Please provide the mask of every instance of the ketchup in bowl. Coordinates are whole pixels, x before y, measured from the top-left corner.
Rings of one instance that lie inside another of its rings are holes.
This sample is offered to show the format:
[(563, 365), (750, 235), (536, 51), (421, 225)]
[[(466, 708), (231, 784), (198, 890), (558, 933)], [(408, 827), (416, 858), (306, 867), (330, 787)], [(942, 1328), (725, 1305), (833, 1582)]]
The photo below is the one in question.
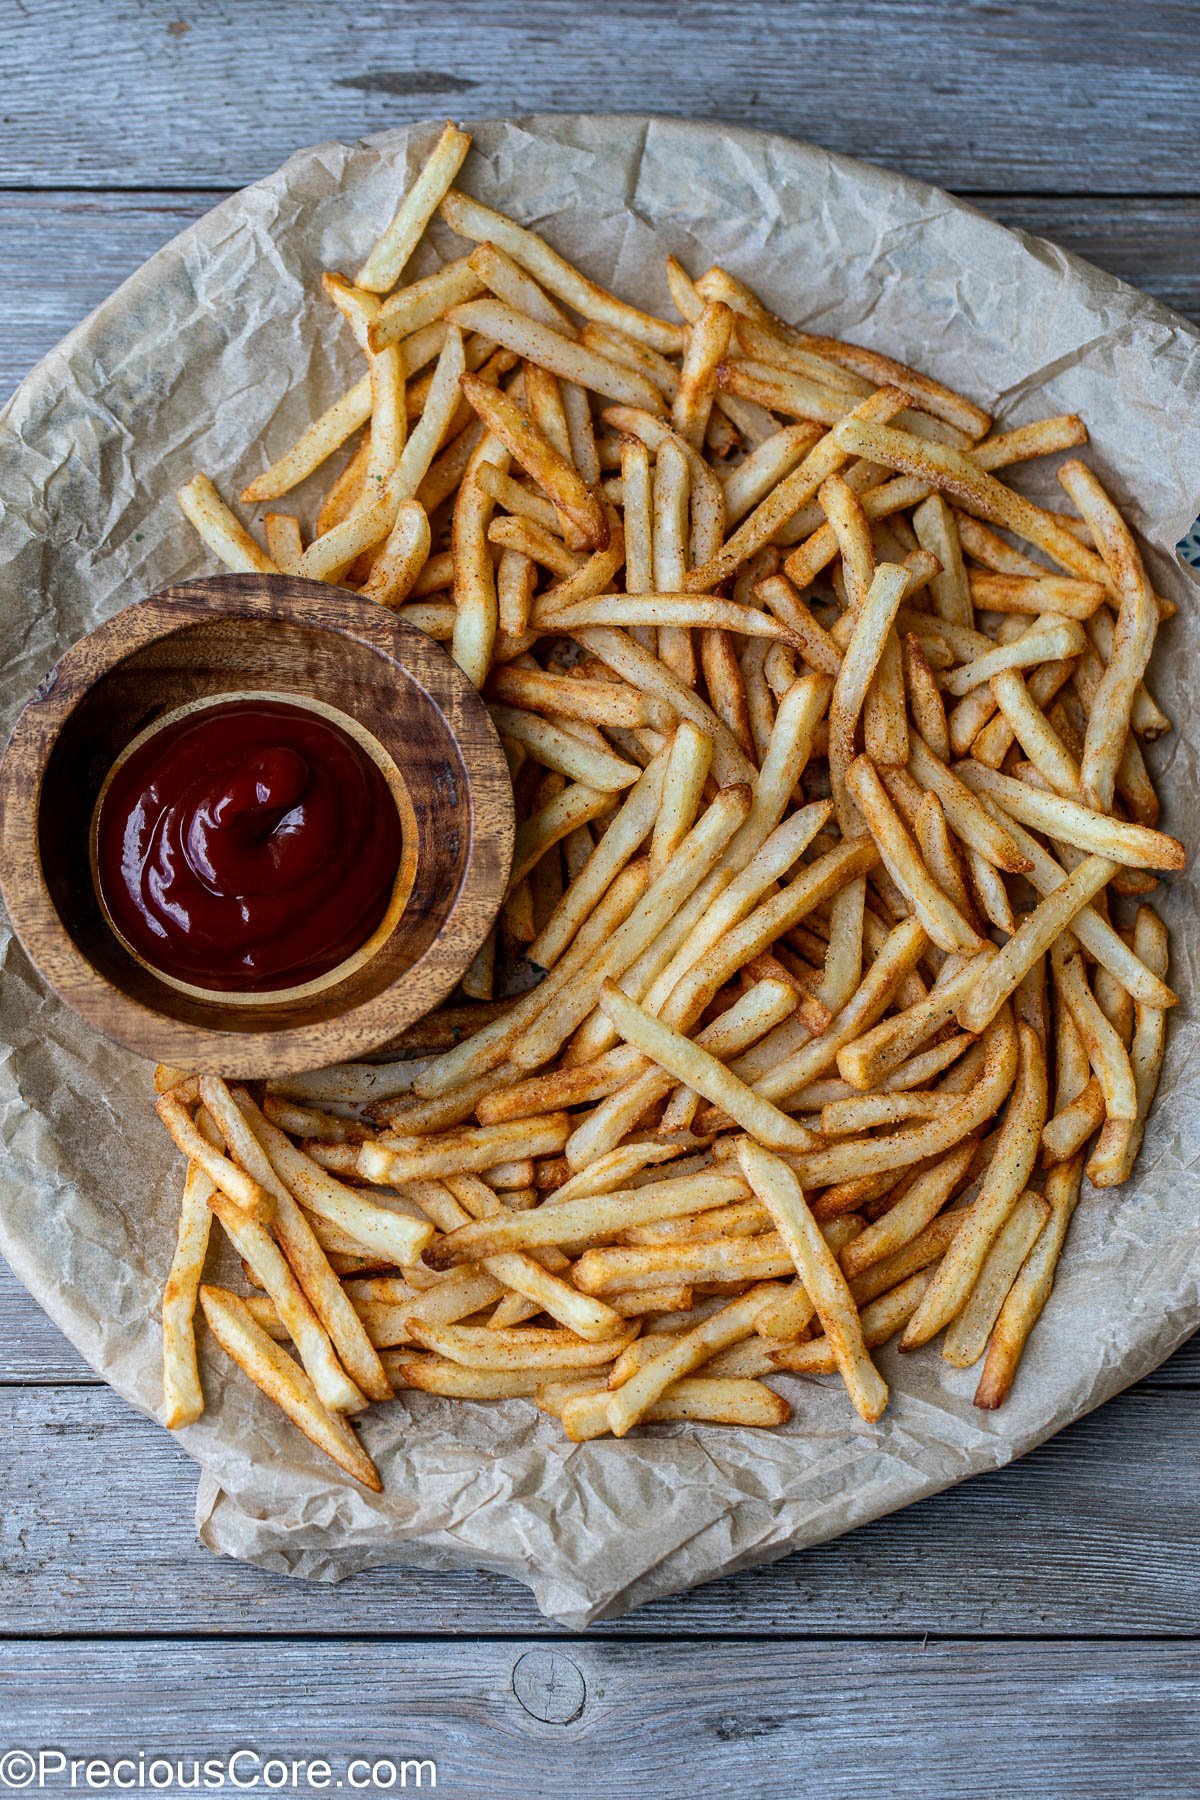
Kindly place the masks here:
[(208, 990), (251, 994), (300, 986), (330, 972), (366, 943), (387, 912), (401, 861), (402, 833), (397, 806), (381, 767), (360, 743), (325, 714), (281, 699), (225, 700), (188, 713), (147, 736), (117, 768), (102, 795), (95, 822), (94, 852), (98, 890), (111, 923), (130, 949), (147, 964), (173, 980)]

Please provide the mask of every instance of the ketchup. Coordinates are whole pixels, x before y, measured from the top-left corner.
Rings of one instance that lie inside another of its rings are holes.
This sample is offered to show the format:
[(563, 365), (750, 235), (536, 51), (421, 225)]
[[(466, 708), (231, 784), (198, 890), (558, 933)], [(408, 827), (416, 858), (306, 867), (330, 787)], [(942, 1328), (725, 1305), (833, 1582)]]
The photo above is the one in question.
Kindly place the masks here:
[(399, 866), (402, 840), (398, 810), (381, 768), (353, 737), (320, 713), (284, 701), (254, 699), (219, 703), (185, 716), (150, 736), (119, 768), (102, 800), (95, 828), (96, 870), (101, 896), (116, 930), (146, 963), (179, 981), (214, 990), (250, 993), (295, 986), (325, 974), (363, 945), (385, 915)]

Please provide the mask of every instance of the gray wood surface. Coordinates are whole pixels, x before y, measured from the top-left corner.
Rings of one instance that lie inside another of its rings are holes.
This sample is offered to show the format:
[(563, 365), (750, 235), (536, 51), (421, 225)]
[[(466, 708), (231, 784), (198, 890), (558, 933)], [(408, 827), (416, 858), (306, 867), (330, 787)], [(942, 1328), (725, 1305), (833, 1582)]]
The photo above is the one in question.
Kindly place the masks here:
[[(1200, 1508), (1193, 1456), (1196, 1383), (1143, 1385), (1082, 1420), (1010, 1469), (980, 1477), (815, 1550), (650, 1606), (600, 1630), (624, 1638), (751, 1632), (864, 1636), (954, 1633), (991, 1637), (1159, 1635), (1180, 1638), (1200, 1635)], [(488, 1573), (380, 1569), (336, 1586), (281, 1582), (199, 1548), (191, 1526), (196, 1471), (182, 1451), (105, 1388), (0, 1388), (0, 1441), (6, 1456), (0, 1554), (4, 1633), (19, 1636), (170, 1633), (239, 1634), (395, 1635), (554, 1634), (522, 1586)]]
[[(465, 1796), (719, 1793), (744, 1796), (1186, 1796), (1200, 1788), (1195, 1664), (1200, 1628), (1199, 1338), (1143, 1383), (1007, 1470), (981, 1477), (831, 1544), (667, 1601), (575, 1640), (546, 1624), (520, 1586), (490, 1574), (379, 1570), (337, 1587), (302, 1585), (208, 1555), (193, 1537), (194, 1465), (166, 1435), (111, 1394), (0, 1265), (0, 1751), (22, 1744), (96, 1753), (225, 1753), (240, 1745), (294, 1757), (400, 1756), (436, 1758), (439, 1792)], [(158, 247), (234, 187), (268, 172), (300, 145), (447, 113), (468, 117), (536, 110), (655, 110), (786, 131), (965, 192), (1000, 221), (1045, 235), (1200, 318), (1200, 5), (1130, 1), (758, 0), (519, 1), (319, 0), (23, 0), (0, 11), (0, 400), (44, 352)]]
[(301, 143), (366, 135), (401, 122), (448, 113), (479, 117), (543, 111), (666, 112), (782, 131), (961, 190), (1191, 194), (1200, 186), (1200, 45), (1194, 5), (1056, 0), (1052, 4), (925, 0), (692, 0), (683, 6), (636, 0), (603, 6), (569, 1), (379, 0), (353, 5), (304, 0), (32, 0), (0, 9), (6, 185), (114, 187), (242, 185), (277, 165)]
[(326, 1759), (335, 1778), (362, 1779), (351, 1761), (432, 1759), (441, 1795), (521, 1800), (553, 1794), (714, 1794), (783, 1800), (808, 1792), (833, 1800), (958, 1800), (1049, 1793), (1062, 1800), (1132, 1795), (1152, 1800), (1194, 1792), (1197, 1666), (1188, 1646), (1030, 1644), (1009, 1646), (921, 1639), (893, 1643), (761, 1642), (619, 1644), (592, 1640), (551, 1648), (517, 1641), (414, 1645), (404, 1640), (366, 1647), (310, 1642), (206, 1645), (203, 1660), (180, 1643), (43, 1645), (31, 1661), (25, 1647), (0, 1647), (0, 1683), (11, 1682), (8, 1713), (13, 1742), (37, 1747), (47, 1715), (60, 1720), (52, 1744), (67, 1756), (144, 1754), (188, 1759), (245, 1750), (238, 1774), (253, 1773), (253, 1758)]

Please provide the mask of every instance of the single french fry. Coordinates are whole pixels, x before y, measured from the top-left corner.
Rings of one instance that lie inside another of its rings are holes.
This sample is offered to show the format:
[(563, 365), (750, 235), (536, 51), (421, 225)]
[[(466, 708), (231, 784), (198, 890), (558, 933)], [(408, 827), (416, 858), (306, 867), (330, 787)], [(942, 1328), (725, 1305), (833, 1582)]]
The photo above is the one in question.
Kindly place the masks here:
[(670, 1388), (672, 1384), (705, 1362), (716, 1352), (752, 1334), (755, 1315), (772, 1295), (772, 1289), (757, 1286), (690, 1330), (667, 1338), (660, 1352), (609, 1397), (604, 1424), (599, 1428), (623, 1437)]
[(657, 592), (637, 595), (602, 594), (565, 606), (550, 603), (550, 595), (539, 601), (533, 610), (536, 624), (574, 634), (579, 626), (656, 627), (660, 630), (717, 629), (799, 646), (788, 626), (754, 608), (739, 606), (732, 602), (700, 596), (691, 598), (673, 593)]
[(641, 771), (599, 743), (592, 745), (562, 725), (520, 708), (495, 703), (489, 708), (498, 733), (526, 746), (538, 762), (572, 780), (596, 789), (612, 792), (631, 786), (639, 779)]
[(570, 1129), (568, 1116), (562, 1112), (485, 1127), (462, 1128), (424, 1138), (412, 1137), (366, 1144), (359, 1149), (358, 1172), (369, 1182), (396, 1187), (415, 1180), (486, 1169), (516, 1157), (556, 1154), (564, 1144)]
[(242, 1090), (234, 1097), (280, 1179), (303, 1209), (346, 1232), (365, 1250), (373, 1250), (401, 1266), (416, 1262), (434, 1234), (428, 1222), (379, 1206), (332, 1176), (269, 1122)]
[(871, 761), (861, 756), (850, 764), (845, 776), (848, 793), (858, 807), (888, 871), (933, 942), (946, 951), (973, 954), (982, 947), (982, 938), (930, 875), (889, 798)]
[(369, 419), (371, 411), (371, 388), (369, 374), (360, 380), (309, 426), (288, 451), (242, 491), (240, 498), (247, 505), (279, 498), (300, 484)]
[(1107, 1116), (1113, 1120), (1133, 1122), (1138, 1118), (1137, 1089), (1130, 1058), (1119, 1033), (1104, 1015), (1088, 982), (1077, 940), (1070, 932), (1064, 932), (1050, 948), (1056, 990), (1070, 1010), (1087, 1052), (1090, 1063), (1103, 1089)]
[(550, 1245), (612, 1240), (630, 1227), (744, 1199), (747, 1187), (738, 1175), (707, 1173), (654, 1182), (643, 1188), (629, 1188), (599, 1195), (586, 1195), (507, 1216), (498, 1216), (462, 1227), (429, 1245), (426, 1259), (432, 1267), (452, 1268), (457, 1264), (503, 1253), (511, 1249), (535, 1249)]
[(460, 378), (461, 389), (489, 431), (496, 436), (552, 502), (556, 509), (570, 520), (586, 543), (599, 550), (609, 542), (609, 522), (595, 493), (591, 491), (570, 462), (517, 404), (500, 389), (465, 373)]
[(200, 1164), (188, 1162), (175, 1248), (164, 1289), (162, 1303), (164, 1424), (174, 1431), (194, 1422), (203, 1414), (205, 1402), (198, 1367), (194, 1326), (195, 1311), (209, 1240), (212, 1214), (208, 1202), (215, 1186)]
[(1186, 850), (1177, 840), (1158, 831), (1107, 816), (1077, 802), (1035, 788), (975, 762), (965, 762), (955, 772), (974, 794), (991, 798), (1005, 817), (1093, 855), (1105, 856), (1135, 869), (1182, 869), (1186, 863)]
[[(1087, 1175), (1097, 1188), (1118, 1185), (1129, 1178), (1142, 1143), (1146, 1122), (1156, 1092), (1165, 1049), (1166, 1014), (1163, 1009), (1138, 1001), (1130, 1056), (1137, 1097), (1137, 1117), (1131, 1121), (1111, 1117), (1105, 1125), (1096, 1149), (1087, 1165)], [(1134, 949), (1157, 977), (1165, 977), (1168, 965), (1168, 944), (1166, 928), (1149, 906), (1139, 908), (1134, 934)]]
[(626, 1347), (638, 1326), (623, 1326), (619, 1334), (600, 1341), (581, 1340), (572, 1332), (557, 1328), (526, 1327), (502, 1331), (462, 1325), (437, 1325), (414, 1317), (409, 1328), (415, 1341), (456, 1363), (470, 1368), (511, 1370), (530, 1369), (587, 1368), (607, 1364)]
[(733, 317), (731, 310), (720, 301), (706, 304), (687, 334), (678, 388), (672, 404), (672, 422), (675, 430), (697, 449), (701, 449), (717, 386), (717, 371), (728, 346)]
[(1103, 811), (1112, 806), (1116, 776), (1125, 740), (1131, 729), (1134, 701), (1153, 650), (1159, 617), (1156, 601), (1132, 533), (1092, 472), (1075, 459), (1061, 466), (1058, 478), (1085, 518), (1107, 568), (1109, 581), (1120, 602), (1112, 650), (1089, 714), (1081, 767), (1081, 788), (1085, 801)]
[(611, 982), (604, 983), (598, 1004), (626, 1041), (634, 1044), (665, 1070), (717, 1105), (764, 1143), (780, 1148), (801, 1149), (811, 1148), (817, 1140), (812, 1132), (791, 1120), (768, 1101), (764, 1101), (729, 1072), (721, 1062), (696, 1044), (642, 1010)]
[(662, 400), (656, 388), (639, 373), (568, 338), (560, 332), (494, 298), (480, 298), (456, 305), (448, 315), (450, 322), (465, 331), (477, 331), (505, 349), (561, 378), (620, 403), (644, 408), (652, 413), (662, 412)]
[(374, 293), (385, 293), (394, 287), (431, 218), (445, 197), (470, 147), (471, 138), (448, 121), (432, 152), (409, 189), (391, 222), (374, 246), (356, 277), (357, 285)]
[(208, 1285), (200, 1287), (200, 1302), (210, 1329), (221, 1346), (252, 1380), (314, 1443), (363, 1486), (379, 1493), (383, 1485), (374, 1464), (342, 1417), (324, 1408), (310, 1378), (256, 1322), (244, 1303), (237, 1295), (219, 1287)]
[[(846, 1143), (794, 1157), (797, 1175), (811, 1187), (829, 1186), (853, 1176), (865, 1176), (908, 1167), (926, 1157), (945, 1153), (980, 1127), (1000, 1105), (1010, 1089), (1017, 1070), (1017, 1041), (1008, 1008), (1002, 1008), (982, 1039), (984, 1056), (975, 1087), (937, 1118), (873, 1139)], [(839, 1069), (846, 1075), (846, 1048), (839, 1053)]]
[(934, 610), (941, 618), (967, 626), (974, 624), (974, 600), (963, 563), (962, 546), (954, 514), (940, 494), (932, 494), (917, 507), (913, 515), (913, 526), (920, 544), (937, 558), (940, 569), (930, 583)]
[(510, 893), (550, 849), (571, 831), (606, 812), (611, 804), (611, 793), (576, 782), (517, 827), (509, 886)]
[[(784, 1423), (791, 1413), (790, 1404), (760, 1381), (730, 1377), (687, 1377), (678, 1379), (640, 1415), (641, 1422), (654, 1423), (685, 1420), (748, 1427), (772, 1427)], [(572, 1441), (585, 1441), (609, 1431), (607, 1388), (593, 1392), (563, 1396), (555, 1409)]]
[(548, 1378), (543, 1369), (475, 1368), (444, 1358), (414, 1354), (407, 1351), (384, 1351), (384, 1361), (389, 1373), (398, 1386), (456, 1399), (483, 1400), (499, 1400), (522, 1397), (533, 1398)]
[(268, 557), (282, 573), (291, 574), (296, 572), (304, 548), (299, 521), (294, 515), (268, 511), (264, 516), (263, 525)]
[(865, 423), (851, 416), (832, 428), (834, 440), (843, 449), (920, 480), (953, 497), (964, 510), (1017, 533), (1055, 559), (1066, 571), (1090, 580), (1106, 580), (1104, 566), (1100, 559), (1044, 510), (1006, 486), (989, 473), (981, 458), (885, 425)]
[(986, 967), (956, 1016), (964, 1030), (979, 1032), (986, 1026), (1005, 999), (1013, 992), (1028, 969), (1049, 949), (1062, 931), (1069, 926), (1078, 912), (1103, 888), (1116, 872), (1117, 865), (1100, 856), (1087, 857), (1061, 885), (1051, 890)]
[(968, 1139), (948, 1154), (917, 1173), (901, 1199), (877, 1220), (867, 1226), (846, 1245), (840, 1256), (841, 1267), (851, 1281), (868, 1268), (890, 1257), (913, 1241), (940, 1212), (967, 1177), (978, 1147), (977, 1139)]
[(280, 573), (278, 567), (241, 524), (221, 498), (209, 476), (199, 473), (177, 491), (177, 499), (181, 509), (208, 548), (230, 569), (237, 572)]
[(829, 712), (829, 761), (831, 785), (843, 833), (849, 837), (861, 835), (862, 824), (847, 785), (848, 771), (854, 759), (855, 728), (887, 637), (908, 584), (908, 572), (896, 565), (882, 564), (874, 573), (855, 616), (853, 632), (834, 685)]
[(1021, 1047), (1016, 1083), (983, 1184), (965, 1228), (957, 1234), (901, 1341), (901, 1349), (912, 1349), (927, 1342), (961, 1312), (977, 1282), (987, 1256), (1023, 1192), (1033, 1170), (1047, 1107), (1047, 1082), (1044, 1053), (1035, 1032), (1022, 1022), (1016, 1027)]
[(824, 1030), (780, 1059), (754, 1082), (754, 1092), (780, 1104), (791, 1104), (791, 1096), (834, 1067), (843, 1049), (861, 1036), (883, 1013), (904, 979), (913, 969), (929, 943), (925, 932), (918, 920), (909, 917), (891, 931), (861, 983)]
[(969, 1367), (982, 1356), (1004, 1301), (1035, 1240), (1050, 1216), (1050, 1208), (1040, 1196), (1027, 1189), (1021, 1197), (990, 1249), (966, 1304), (948, 1328), (943, 1345), (943, 1358), (956, 1367)]
[(457, 190), (452, 188), (441, 202), (441, 214), (453, 231), (478, 243), (494, 245), (507, 254), (546, 289), (588, 319), (613, 328), (662, 353), (672, 355), (682, 348), (683, 334), (679, 326), (657, 319), (619, 300), (582, 275), (535, 234)]
[(879, 1418), (887, 1404), (888, 1390), (871, 1361), (864, 1342), (858, 1312), (837, 1261), (812, 1216), (799, 1182), (791, 1168), (757, 1143), (745, 1138), (738, 1140), (737, 1153), (742, 1170), (755, 1193), (770, 1209), (826, 1334), (851, 1399), (861, 1416), (870, 1422)]
[(1008, 1395), (1030, 1333), (1052, 1292), (1057, 1265), (1073, 1212), (1079, 1200), (1083, 1160), (1077, 1157), (1051, 1170), (1046, 1180), (1045, 1199), (1051, 1212), (1005, 1299), (994, 1327), (973, 1403), (981, 1409), (996, 1409)]

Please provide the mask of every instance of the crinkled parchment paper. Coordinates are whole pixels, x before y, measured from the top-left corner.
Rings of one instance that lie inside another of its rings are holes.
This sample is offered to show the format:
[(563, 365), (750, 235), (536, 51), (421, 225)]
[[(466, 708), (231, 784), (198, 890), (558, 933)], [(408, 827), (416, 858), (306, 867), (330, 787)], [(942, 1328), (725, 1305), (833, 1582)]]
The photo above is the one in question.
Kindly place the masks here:
[[(387, 1490), (378, 1499), (354, 1489), (230, 1368), (206, 1361), (209, 1412), (182, 1440), (201, 1465), (200, 1532), (209, 1547), (282, 1571), (328, 1580), (383, 1561), (494, 1568), (528, 1583), (545, 1613), (572, 1628), (833, 1535), (1022, 1453), (1156, 1365), (1200, 1322), (1200, 1059), (1197, 1055), (1195, 896), (1190, 871), (1164, 892), (1180, 994), (1160, 1097), (1133, 1182), (1117, 1192), (1084, 1194), (1054, 1295), (1003, 1411), (980, 1414), (970, 1405), (978, 1371), (952, 1371), (934, 1347), (904, 1360), (882, 1353), (893, 1402), (877, 1426), (859, 1422), (836, 1383), (780, 1377), (796, 1408), (789, 1427), (773, 1434), (670, 1426), (573, 1447), (527, 1403), (464, 1405), (412, 1393), (370, 1413), (362, 1430)], [(1154, 752), (1170, 831), (1200, 845), (1200, 783), (1191, 706), (1200, 682), (1194, 582), (1172, 554), (1200, 501), (1200, 335), (1162, 307), (1046, 243), (1012, 234), (938, 191), (785, 140), (666, 120), (543, 117), (479, 127), (465, 185), (540, 230), (592, 274), (647, 307), (668, 307), (661, 259), (673, 250), (695, 274), (719, 258), (789, 318), (817, 330), (849, 334), (923, 366), (1015, 422), (1063, 409), (1080, 411), (1092, 432), (1091, 458), (1142, 534), (1157, 585), (1181, 604), (1161, 636), (1153, 682), (1180, 729)], [(434, 134), (414, 127), (359, 145), (306, 149), (270, 178), (225, 202), (155, 257), (29, 376), (0, 422), (0, 546), (4, 729), (36, 682), (70, 641), (142, 593), (210, 568), (171, 494), (198, 467), (232, 495), (355, 377), (355, 350), (317, 286), (322, 268), (355, 269)], [(152, 1114), (148, 1068), (94, 1036), (45, 991), (16, 944), (5, 937), (0, 995), (0, 1124), (7, 1153), (0, 1176), (0, 1246), (16, 1273), (99, 1373), (148, 1414), (160, 1409), (158, 1297), (171, 1252), (181, 1168)]]

